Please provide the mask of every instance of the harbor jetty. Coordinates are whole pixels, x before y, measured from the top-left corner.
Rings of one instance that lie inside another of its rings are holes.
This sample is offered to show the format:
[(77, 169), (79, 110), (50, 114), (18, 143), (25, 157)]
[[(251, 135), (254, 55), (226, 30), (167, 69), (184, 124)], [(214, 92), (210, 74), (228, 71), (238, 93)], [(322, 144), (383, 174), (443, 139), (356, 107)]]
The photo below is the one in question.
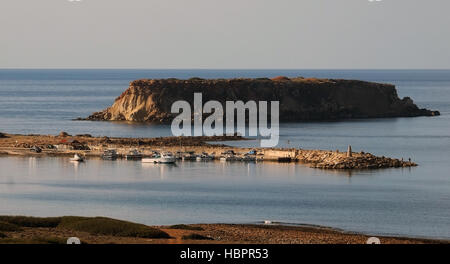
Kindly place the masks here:
[(345, 170), (356, 169), (369, 169), (413, 167), (418, 165), (410, 160), (380, 157), (364, 152), (353, 152), (350, 146), (346, 152), (326, 150), (308, 150), (300, 148), (244, 148), (228, 146), (220, 143), (220, 141), (247, 140), (239, 136), (187, 137), (134, 138), (93, 137), (89, 135), (77, 135), (73, 136), (61, 131), (60, 135), (16, 135), (4, 134), (0, 141), (0, 155), (37, 156), (64, 156), (71, 157), (77, 154), (87, 158), (99, 158), (106, 150), (114, 149), (120, 158), (125, 158), (131, 151), (136, 150), (144, 157), (149, 157), (155, 152), (189, 153), (197, 155), (211, 154), (218, 160), (223, 153), (235, 153), (237, 160), (245, 161), (250, 152), (254, 157), (254, 161), (261, 162), (295, 162), (302, 163), (312, 168)]

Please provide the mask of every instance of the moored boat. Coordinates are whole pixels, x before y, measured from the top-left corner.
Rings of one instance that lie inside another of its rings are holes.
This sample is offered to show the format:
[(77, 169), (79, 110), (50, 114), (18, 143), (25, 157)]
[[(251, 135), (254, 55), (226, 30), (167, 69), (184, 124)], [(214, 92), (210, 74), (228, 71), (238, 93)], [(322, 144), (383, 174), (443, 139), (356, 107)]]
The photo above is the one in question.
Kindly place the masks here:
[(242, 161), (247, 162), (256, 162), (256, 156), (248, 155), (244, 155), (244, 158), (243, 156)]
[(108, 160), (116, 160), (118, 157), (118, 155), (115, 149), (108, 149), (110, 150), (105, 150), (101, 157), (103, 158), (101, 159)]
[(182, 160), (185, 161), (195, 161), (197, 158), (197, 154), (196, 156), (192, 150), (191, 152), (187, 152), (182, 155)]
[(139, 151), (135, 150), (132, 150), (125, 156), (127, 160), (140, 160), (142, 159), (142, 155)]
[(142, 161), (144, 163), (154, 163), (167, 164), (171, 164), (175, 163), (176, 159), (173, 155), (172, 153), (164, 153), (158, 154), (160, 153), (155, 153), (154, 155), (148, 158), (143, 158)]
[(224, 162), (233, 161), (237, 161), (240, 159), (234, 155), (224, 155), (220, 157), (220, 161)]
[(202, 154), (196, 157), (196, 160), (199, 161), (209, 161), (214, 160), (214, 156), (213, 155), (209, 155), (208, 153), (203, 152)]
[(173, 155), (172, 153), (168, 152), (167, 153), (163, 153), (161, 154), (161, 158), (159, 163), (163, 163), (170, 164), (175, 163), (176, 159)]
[(73, 158), (70, 159), (70, 161), (75, 162), (84, 162), (84, 158), (77, 154), (75, 154)]

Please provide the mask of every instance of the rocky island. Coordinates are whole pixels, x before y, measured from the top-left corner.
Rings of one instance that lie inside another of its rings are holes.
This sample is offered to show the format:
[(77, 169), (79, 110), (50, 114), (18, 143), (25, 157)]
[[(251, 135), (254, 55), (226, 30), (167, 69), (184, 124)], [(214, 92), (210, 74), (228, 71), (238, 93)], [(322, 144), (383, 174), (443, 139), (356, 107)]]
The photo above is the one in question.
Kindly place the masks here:
[(312, 121), (363, 118), (435, 116), (441, 114), (438, 112), (420, 108), (408, 97), (400, 99), (394, 85), (369, 82), (355, 80), (277, 77), (272, 79), (265, 78), (251, 79), (208, 79), (192, 78), (188, 80), (170, 79), (144, 79), (131, 82), (129, 88), (118, 97), (112, 106), (100, 112), (97, 112), (86, 118), (79, 118), (85, 120), (123, 121), (168, 123), (177, 115), (171, 113), (171, 106), (175, 101), (184, 100), (193, 105), (194, 93), (202, 93), (203, 101), (216, 100), (223, 104), (227, 101), (280, 101), (280, 121), (284, 122), (297, 121)]

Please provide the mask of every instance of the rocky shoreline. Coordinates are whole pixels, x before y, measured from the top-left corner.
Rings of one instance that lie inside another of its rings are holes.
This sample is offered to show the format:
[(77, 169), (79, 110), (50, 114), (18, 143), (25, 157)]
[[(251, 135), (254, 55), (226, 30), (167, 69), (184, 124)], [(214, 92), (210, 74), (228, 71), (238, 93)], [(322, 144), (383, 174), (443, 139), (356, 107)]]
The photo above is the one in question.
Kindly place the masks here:
[[(222, 153), (232, 151), (239, 156), (254, 150), (256, 162), (296, 162), (303, 163), (312, 168), (341, 170), (413, 167), (418, 165), (410, 160), (380, 157), (364, 152), (355, 152), (350, 149), (345, 152), (340, 151), (320, 150), (265, 148), (246, 148), (232, 147), (221, 144), (212, 144), (211, 142), (238, 140), (246, 140), (239, 136), (225, 137), (173, 137), (151, 138), (123, 138), (93, 137), (89, 135), (80, 135), (72, 136), (64, 132), (59, 135), (13, 135), (5, 134), (0, 140), (0, 155), (37, 156), (72, 156), (77, 153), (87, 157), (99, 158), (106, 149), (116, 149), (119, 156), (124, 157), (131, 150), (137, 150), (145, 156), (149, 156), (155, 151), (166, 151), (174, 153), (181, 152), (191, 152), (196, 154), (209, 153), (215, 153), (216, 157)], [(42, 151), (38, 153), (32, 150), (37, 147)]]
[(284, 122), (320, 120), (329, 120), (366, 118), (433, 116), (441, 115), (438, 111), (420, 109), (409, 96), (400, 100), (394, 85), (360, 81), (354, 80), (278, 77), (271, 79), (266, 78), (250, 79), (208, 79), (192, 78), (188, 80), (170, 79), (144, 79), (131, 82), (129, 86), (115, 101), (112, 106), (102, 111), (94, 113), (86, 118), (78, 118), (78, 120), (109, 121), (119, 121), (165, 123), (171, 122), (176, 115), (171, 113), (171, 107), (173, 103), (179, 100), (187, 101), (193, 108), (194, 93), (201, 93), (204, 102), (214, 100), (224, 105), (226, 101), (280, 101), (280, 121)]

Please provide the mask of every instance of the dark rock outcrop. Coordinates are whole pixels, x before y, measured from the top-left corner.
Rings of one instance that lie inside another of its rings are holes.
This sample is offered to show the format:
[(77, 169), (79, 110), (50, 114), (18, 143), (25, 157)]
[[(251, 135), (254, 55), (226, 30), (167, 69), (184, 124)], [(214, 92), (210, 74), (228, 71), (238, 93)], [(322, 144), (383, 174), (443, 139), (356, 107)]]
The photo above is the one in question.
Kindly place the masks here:
[(363, 118), (400, 117), (431, 116), (439, 115), (439, 111), (433, 111), (418, 108), (409, 97), (399, 99), (394, 85), (375, 83), (354, 80), (314, 79), (277, 77), (273, 79), (262, 78), (256, 79), (222, 79), (206, 80), (198, 78), (193, 78), (188, 80), (168, 79), (137, 80), (132, 82), (127, 90), (117, 98), (112, 106), (100, 112), (95, 113), (88, 117), (87, 120), (104, 120), (169, 123), (176, 115), (171, 114), (172, 103), (178, 100), (186, 100), (193, 106), (194, 93), (202, 93), (203, 103), (210, 100), (216, 100), (222, 103), (225, 109), (224, 101), (280, 101), (280, 121), (336, 120), (340, 119)]

